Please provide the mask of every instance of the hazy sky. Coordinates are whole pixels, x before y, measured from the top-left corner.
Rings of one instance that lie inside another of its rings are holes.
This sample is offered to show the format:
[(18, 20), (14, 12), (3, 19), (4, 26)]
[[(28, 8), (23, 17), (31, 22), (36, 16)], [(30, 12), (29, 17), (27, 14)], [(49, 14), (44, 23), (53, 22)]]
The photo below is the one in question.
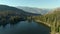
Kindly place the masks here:
[(25, 6), (32, 7), (45, 8), (53, 8), (60, 7), (60, 0), (0, 0), (0, 4), (8, 5), (13, 6)]

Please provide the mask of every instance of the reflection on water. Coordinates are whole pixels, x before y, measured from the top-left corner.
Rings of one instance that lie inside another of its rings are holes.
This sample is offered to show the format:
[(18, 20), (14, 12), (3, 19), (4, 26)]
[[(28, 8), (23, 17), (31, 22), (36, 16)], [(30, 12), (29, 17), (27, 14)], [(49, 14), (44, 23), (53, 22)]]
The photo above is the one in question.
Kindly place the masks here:
[(49, 28), (46, 27), (40, 24), (39, 26), (38, 24), (34, 22), (29, 22), (28, 24), (28, 21), (23, 21), (21, 22), (17, 23), (19, 24), (12, 25), (8, 24), (4, 27), (1, 26), (0, 29), (0, 34), (49, 34), (49, 30), (50, 32)]

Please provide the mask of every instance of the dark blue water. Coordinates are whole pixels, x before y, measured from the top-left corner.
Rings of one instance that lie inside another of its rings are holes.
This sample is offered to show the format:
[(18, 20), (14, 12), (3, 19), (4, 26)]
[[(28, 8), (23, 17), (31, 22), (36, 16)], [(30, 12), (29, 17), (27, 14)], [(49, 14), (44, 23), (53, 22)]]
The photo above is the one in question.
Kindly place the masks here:
[(0, 34), (49, 34), (49, 30), (50, 32), (49, 28), (46, 27), (41, 24), (36, 23), (34, 22), (22, 21), (17, 24), (13, 25), (7, 24), (6, 27), (2, 27), (1, 25), (0, 30)]

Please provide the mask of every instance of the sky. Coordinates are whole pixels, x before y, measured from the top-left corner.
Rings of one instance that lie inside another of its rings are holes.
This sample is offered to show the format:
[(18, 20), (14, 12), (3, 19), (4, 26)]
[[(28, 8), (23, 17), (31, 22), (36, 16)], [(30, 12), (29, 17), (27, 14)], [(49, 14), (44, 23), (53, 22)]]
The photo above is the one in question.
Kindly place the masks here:
[(0, 0), (0, 4), (12, 6), (22, 6), (31, 7), (44, 8), (53, 8), (60, 7), (60, 0)]

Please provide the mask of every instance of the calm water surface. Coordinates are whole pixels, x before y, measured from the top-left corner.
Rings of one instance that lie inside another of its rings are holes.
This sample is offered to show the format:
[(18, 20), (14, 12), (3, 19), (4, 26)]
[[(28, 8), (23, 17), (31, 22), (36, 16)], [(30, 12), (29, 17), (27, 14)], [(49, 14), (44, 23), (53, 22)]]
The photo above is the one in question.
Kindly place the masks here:
[(49, 34), (50, 29), (46, 27), (41, 24), (39, 24), (34, 22), (22, 21), (17, 24), (13, 25), (7, 24), (6, 27), (2, 27), (1, 25), (0, 29), (0, 34)]

